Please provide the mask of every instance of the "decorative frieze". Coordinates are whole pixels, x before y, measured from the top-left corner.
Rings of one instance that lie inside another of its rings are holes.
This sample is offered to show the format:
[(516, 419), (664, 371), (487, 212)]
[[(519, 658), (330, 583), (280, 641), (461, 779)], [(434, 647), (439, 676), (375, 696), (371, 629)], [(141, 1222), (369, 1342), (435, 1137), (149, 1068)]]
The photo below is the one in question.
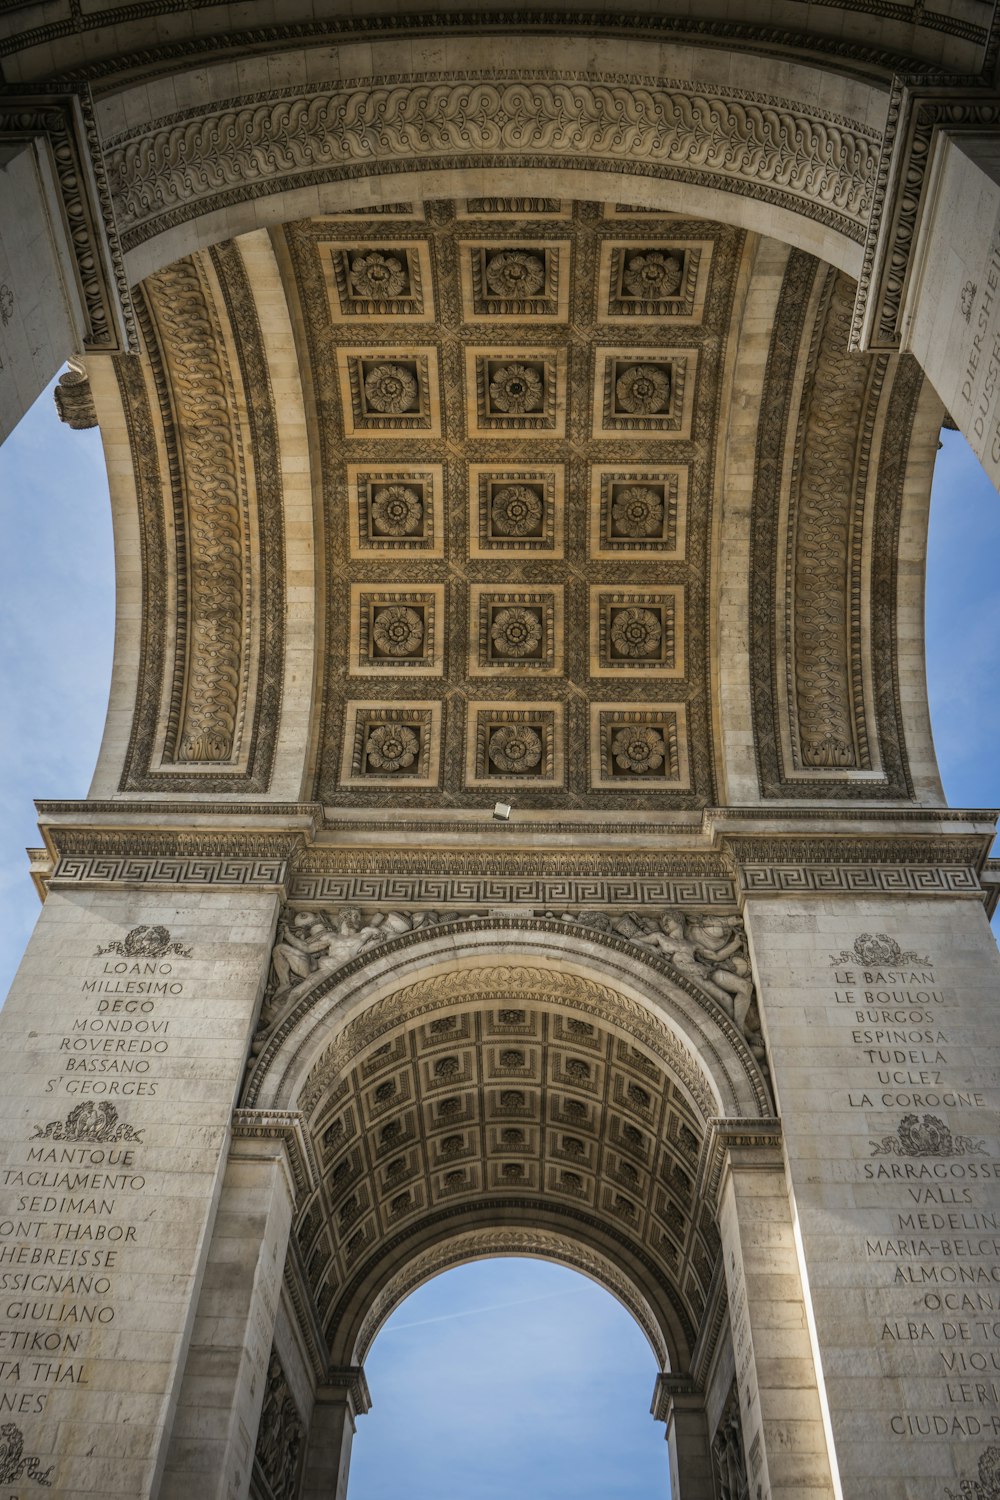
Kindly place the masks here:
[[(370, 173), (380, 161), (397, 170), (405, 160), (472, 168), (485, 157), (514, 166), (631, 166), (662, 179), (676, 178), (734, 191), (806, 214), (860, 242), (874, 196), (879, 138), (867, 125), (784, 99), (680, 84), (643, 86), (599, 75), (560, 82), (528, 72), (511, 81), (487, 74), (431, 81), (400, 78), (391, 84), (318, 85), (309, 95), (295, 89), (270, 95), (268, 105), (249, 101), (127, 129), (108, 141), (104, 157), (126, 250), (173, 225), (243, 198), (266, 179), (273, 190), (286, 177), (300, 186)], [(531, 141), (524, 136), (525, 89), (530, 95)], [(467, 130), (470, 108), (477, 119), (474, 145)], [(821, 199), (814, 190), (818, 174), (825, 184)]]
[(472, 906), (484, 909), (522, 906), (529, 910), (658, 904), (678, 906), (735, 908), (736, 894), (733, 878), (722, 873), (650, 877), (637, 877), (626, 872), (629, 861), (623, 861), (618, 873), (589, 876), (564, 874), (524, 874), (505, 876), (499, 873), (412, 874), (402, 873), (343, 874), (300, 871), (293, 876), (288, 891), (296, 902), (383, 904), (397, 902), (422, 906)]

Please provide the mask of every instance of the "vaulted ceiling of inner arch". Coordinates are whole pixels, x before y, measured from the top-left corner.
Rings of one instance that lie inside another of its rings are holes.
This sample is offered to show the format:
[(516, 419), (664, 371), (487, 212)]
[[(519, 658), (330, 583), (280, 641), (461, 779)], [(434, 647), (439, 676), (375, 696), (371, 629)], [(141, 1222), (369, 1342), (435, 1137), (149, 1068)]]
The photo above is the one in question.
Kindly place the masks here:
[(330, 1339), (357, 1314), (357, 1289), (398, 1269), (400, 1246), (424, 1245), (436, 1232), (454, 1233), (483, 1210), (503, 1209), (511, 1225), (553, 1224), (586, 1243), (615, 1243), (633, 1257), (654, 1303), (672, 1305), (674, 1322), (693, 1344), (712, 1284), (719, 1242), (713, 1214), (696, 1192), (705, 1122), (679, 1082), (644, 1048), (578, 1010), (539, 1003), (526, 972), (507, 995), (501, 992), (398, 1026), (332, 1076), (311, 1113), (311, 1132), (322, 1181), (297, 1223), (297, 1242), (321, 1319)]

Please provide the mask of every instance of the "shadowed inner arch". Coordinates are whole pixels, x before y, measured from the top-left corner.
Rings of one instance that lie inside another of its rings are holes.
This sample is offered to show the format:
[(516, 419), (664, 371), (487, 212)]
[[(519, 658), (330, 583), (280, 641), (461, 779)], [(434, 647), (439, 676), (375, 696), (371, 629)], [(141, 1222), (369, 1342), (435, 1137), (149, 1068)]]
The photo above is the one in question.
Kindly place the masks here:
[(376, 1338), (365, 1366), (373, 1404), (353, 1438), (348, 1497), (394, 1492), (393, 1477), (404, 1472), (410, 1495), (527, 1493), (544, 1500), (573, 1495), (589, 1500), (626, 1492), (654, 1496), (667, 1494), (668, 1450), (648, 1411), (657, 1365), (630, 1317), (583, 1277), (526, 1253), (517, 1258), (483, 1260), (450, 1268), (404, 1298)]
[(310, 1132), (320, 1184), (303, 1204), (296, 1225), (297, 1243), (334, 1364), (359, 1364), (378, 1329), (402, 1297), (443, 1268), (485, 1255), (534, 1254), (571, 1266), (603, 1284), (637, 1319), (663, 1368), (686, 1368), (709, 1307), (716, 1307), (720, 1288), (718, 1229), (706, 1193), (706, 1112), (673, 1069), (625, 1028), (600, 1018), (566, 994), (520, 986), (479, 994), (470, 974), (463, 992), (381, 1028), (323, 1072), (324, 1088), (309, 1091)]

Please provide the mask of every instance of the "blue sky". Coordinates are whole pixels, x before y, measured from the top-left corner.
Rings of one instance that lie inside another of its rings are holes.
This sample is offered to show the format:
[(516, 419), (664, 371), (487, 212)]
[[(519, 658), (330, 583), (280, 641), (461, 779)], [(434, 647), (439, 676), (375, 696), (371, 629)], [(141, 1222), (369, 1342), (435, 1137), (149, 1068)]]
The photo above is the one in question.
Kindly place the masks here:
[(352, 1457), (349, 1500), (485, 1500), (654, 1500), (669, 1493), (669, 1459), (663, 1424), (654, 1423), (648, 1412), (656, 1375), (656, 1359), (634, 1320), (608, 1293), (579, 1274), (541, 1261), (506, 1259), (473, 1263), (445, 1273), (413, 1293), (384, 1325), (364, 1364), (373, 1400), (373, 1410), (359, 1421)]
[[(377, 1338), (366, 1365), (375, 1407), (358, 1425), (349, 1500), (436, 1500), (507, 1500), (518, 1493), (540, 1500), (642, 1500), (668, 1493), (665, 1431), (647, 1415), (656, 1367), (645, 1340), (629, 1316), (607, 1293), (574, 1273), (536, 1261), (502, 1260), (464, 1266), (424, 1286), (402, 1305)], [(0, 996), (5, 994), (39, 909), (22, 850), (38, 841), (32, 799), (86, 796), (103, 728), (112, 653), (114, 586), (111, 530), (102, 452), (97, 432), (73, 432), (58, 421), (47, 391), (0, 451), (0, 630), (5, 647), (0, 656), (0, 903)], [(1000, 545), (1000, 502), (962, 438), (946, 432), (936, 471), (930, 530), (927, 615), (928, 677), (936, 742), (946, 791), (953, 805), (992, 807), (1000, 797), (995, 745), (1000, 742), (1000, 592), (995, 585)]]

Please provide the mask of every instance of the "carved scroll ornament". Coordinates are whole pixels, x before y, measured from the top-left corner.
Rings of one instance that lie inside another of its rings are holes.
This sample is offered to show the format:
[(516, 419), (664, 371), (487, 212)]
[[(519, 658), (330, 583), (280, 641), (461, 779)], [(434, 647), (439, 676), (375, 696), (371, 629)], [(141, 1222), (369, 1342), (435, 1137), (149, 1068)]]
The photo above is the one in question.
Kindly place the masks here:
[(326, 86), (309, 95), (231, 102), (207, 115), (170, 122), (110, 141), (106, 165), (127, 249), (172, 224), (249, 193), (255, 184), (333, 180), (371, 171), (379, 161), (423, 160), (462, 163), (488, 157), (561, 164), (642, 163), (657, 175), (705, 182), (788, 205), (860, 239), (871, 207), (878, 159), (878, 141), (847, 120), (803, 111), (791, 101), (734, 91), (701, 93), (682, 81), (651, 89), (613, 77), (558, 83), (528, 75), (516, 80), (474, 76), (459, 80), (402, 79), (392, 85)]

